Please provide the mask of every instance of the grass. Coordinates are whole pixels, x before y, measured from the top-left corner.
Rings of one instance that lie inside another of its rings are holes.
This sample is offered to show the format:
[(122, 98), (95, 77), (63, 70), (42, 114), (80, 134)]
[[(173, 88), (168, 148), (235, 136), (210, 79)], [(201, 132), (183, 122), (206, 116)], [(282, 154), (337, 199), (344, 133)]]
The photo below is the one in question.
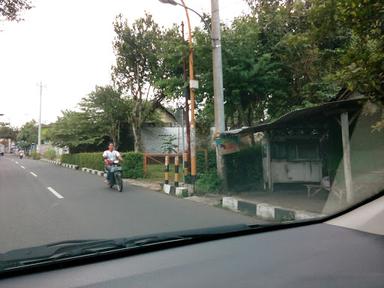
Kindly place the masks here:
[[(147, 172), (145, 178), (145, 179), (149, 179), (155, 181), (164, 181), (164, 165), (156, 164), (152, 164), (147, 166)], [(170, 165), (169, 179), (171, 183), (172, 182), (174, 181), (174, 165)]]

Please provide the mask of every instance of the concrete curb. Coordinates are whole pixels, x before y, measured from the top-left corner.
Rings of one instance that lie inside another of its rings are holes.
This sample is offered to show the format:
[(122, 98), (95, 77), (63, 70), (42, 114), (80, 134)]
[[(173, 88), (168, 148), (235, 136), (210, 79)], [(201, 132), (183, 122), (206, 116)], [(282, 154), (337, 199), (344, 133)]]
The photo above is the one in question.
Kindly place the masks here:
[(65, 163), (62, 163), (61, 166), (63, 167), (72, 169), (77, 170), (79, 169), (79, 166), (78, 165), (74, 165)]
[(104, 173), (105, 175), (104, 171), (101, 171), (97, 170), (84, 167), (80, 169), (82, 170), (81, 171), (89, 173), (95, 175), (102, 177), (104, 177)]
[(56, 165), (61, 166), (63, 167), (72, 169), (77, 170), (79, 169), (79, 166), (78, 165), (74, 165), (65, 163), (61, 163), (60, 161), (57, 161), (45, 159), (41, 159), (42, 161), (50, 163)]
[(189, 191), (188, 187), (181, 186), (177, 187), (173, 186), (175, 185), (167, 184), (161, 184), (162, 188), (161, 191), (167, 194), (181, 198), (185, 198), (191, 196), (189, 192)]
[(285, 221), (302, 220), (315, 218), (325, 216), (325, 215), (317, 213), (301, 210), (290, 209), (265, 203), (258, 203), (237, 198), (233, 197), (222, 197), (222, 207), (237, 212), (241, 212), (268, 220)]
[(47, 162), (51, 164), (53, 164), (61, 166), (61, 162), (59, 161), (50, 160), (46, 159), (41, 159), (42, 161)]

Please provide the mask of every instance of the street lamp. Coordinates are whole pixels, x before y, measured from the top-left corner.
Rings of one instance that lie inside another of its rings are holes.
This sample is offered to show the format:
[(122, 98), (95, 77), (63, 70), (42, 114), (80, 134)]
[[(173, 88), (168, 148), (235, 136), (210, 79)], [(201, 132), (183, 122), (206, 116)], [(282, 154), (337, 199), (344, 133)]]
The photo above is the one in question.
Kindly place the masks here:
[(180, 6), (195, 13), (195, 14), (199, 16), (206, 26), (210, 33), (211, 33), (211, 31), (207, 22), (201, 14), (192, 8), (189, 7), (184, 4), (184, 1), (182, 1), (183, 4), (177, 2), (173, 0), (158, 0), (161, 2), (166, 4), (170, 4), (176, 6)]
[(190, 129), (191, 137), (190, 135), (191, 141), (191, 179), (193, 184), (195, 183), (197, 171), (196, 162), (196, 133), (195, 110), (195, 90), (197, 87), (197, 82), (194, 76), (193, 46), (192, 37), (192, 32), (189, 14), (188, 10), (194, 11), (188, 8), (185, 4), (184, 0), (181, 0), (182, 4), (172, 0), (159, 0), (160, 2), (176, 6), (177, 5), (182, 6), (185, 10), (186, 15), (189, 34), (188, 40), (189, 46), (189, 80), (190, 78), (189, 85), (190, 89), (191, 113)]
[[(190, 82), (194, 82), (193, 67), (193, 54), (191, 25), (190, 25), (188, 9), (198, 15), (205, 24), (211, 35), (212, 48), (213, 68), (214, 103), (215, 125), (215, 138), (225, 131), (224, 104), (223, 87), (222, 64), (221, 41), (219, 6), (218, 0), (211, 0), (212, 28), (210, 29), (208, 24), (205, 20), (203, 16), (191, 8), (186, 6), (184, 1), (181, 0), (181, 4), (173, 0), (159, 0), (160, 2), (168, 4), (181, 6), (185, 9), (188, 22), (190, 54), (189, 60), (190, 72)], [(192, 179), (196, 174), (196, 159), (193, 158), (192, 146), (195, 146), (195, 124), (194, 109), (195, 105), (194, 100), (194, 92), (191, 88), (191, 141), (192, 139), (191, 148), (191, 169)], [(217, 171), (220, 177), (225, 180), (224, 174), (224, 166), (223, 159), (218, 150), (217, 152)], [(195, 174), (192, 173), (194, 166)]]
[(42, 81), (40, 81), (39, 86), (39, 114), (38, 131), (38, 138), (37, 149), (36, 149), (38, 153), (41, 153), (41, 129), (42, 105), (42, 101), (43, 85)]

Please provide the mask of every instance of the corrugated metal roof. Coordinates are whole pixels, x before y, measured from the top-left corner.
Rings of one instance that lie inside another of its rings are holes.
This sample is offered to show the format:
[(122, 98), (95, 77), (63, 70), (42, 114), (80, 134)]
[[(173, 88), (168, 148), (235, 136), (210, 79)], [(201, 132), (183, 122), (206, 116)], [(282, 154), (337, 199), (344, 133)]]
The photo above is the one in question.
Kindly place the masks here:
[(329, 102), (316, 106), (308, 108), (298, 110), (288, 113), (277, 119), (269, 122), (261, 123), (255, 126), (251, 127), (243, 127), (243, 128), (226, 131), (223, 135), (232, 135), (253, 133), (265, 131), (276, 128), (282, 127), (287, 125), (293, 122), (300, 121), (307, 121), (319, 120), (319, 118), (323, 118), (332, 116), (347, 111), (355, 111), (361, 108), (363, 103), (368, 99), (362, 96), (352, 99)]

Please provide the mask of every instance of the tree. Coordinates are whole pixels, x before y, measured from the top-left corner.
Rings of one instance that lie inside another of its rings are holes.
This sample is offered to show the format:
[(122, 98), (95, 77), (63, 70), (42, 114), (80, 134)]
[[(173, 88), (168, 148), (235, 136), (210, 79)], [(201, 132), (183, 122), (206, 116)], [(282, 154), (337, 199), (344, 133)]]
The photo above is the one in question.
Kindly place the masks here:
[(21, 11), (26, 10), (28, 10), (32, 8), (31, 2), (28, 0), (0, 0), (0, 15), (6, 19), (4, 20), (11, 21), (17, 21), (21, 20), (19, 15)]
[(21, 148), (26, 149), (31, 148), (32, 144), (36, 144), (38, 140), (38, 126), (36, 121), (35, 120), (31, 120), (23, 125), (17, 135), (16, 139), (18, 144)]
[(260, 36), (260, 28), (257, 22), (253, 16), (245, 16), (235, 20), (231, 26), (224, 29), (223, 34), (223, 59), (224, 67), (223, 71), (225, 87), (225, 95), (227, 118), (227, 125), (234, 127), (250, 126), (266, 118), (265, 111), (268, 107), (269, 99), (280, 95), (284, 95), (285, 83), (279, 75), (281, 68), (280, 62), (273, 58), (272, 53), (263, 51)]
[(96, 121), (88, 114), (84, 112), (78, 112), (66, 110), (62, 112), (63, 115), (50, 127), (48, 137), (52, 140), (53, 144), (62, 147), (68, 147), (73, 152), (79, 152), (93, 150), (97, 150), (97, 147), (103, 143), (104, 139), (104, 135), (100, 126), (100, 122)]
[(81, 109), (91, 117), (93, 121), (98, 122), (98, 124), (101, 128), (102, 132), (114, 143), (115, 147), (119, 147), (120, 137), (120, 132), (121, 124), (126, 118), (127, 110), (127, 106), (121, 97), (121, 94), (110, 85), (104, 87), (96, 86), (95, 90), (90, 93), (87, 97), (83, 98), (80, 104)]
[(187, 43), (182, 38), (178, 26), (174, 25), (174, 26), (166, 30), (161, 33), (157, 52), (158, 64), (161, 69), (157, 69), (153, 75), (154, 85), (156, 89), (156, 101), (155, 105), (158, 105), (161, 101), (166, 100), (176, 101), (183, 93), (187, 83), (184, 83), (183, 74), (183, 59), (184, 55), (187, 55), (188, 47)]
[(0, 138), (9, 139), (15, 140), (17, 135), (17, 129), (14, 128), (9, 125), (9, 123), (0, 122)]
[(113, 44), (116, 57), (116, 64), (112, 68), (112, 77), (114, 82), (122, 93), (126, 95), (128, 105), (129, 109), (128, 118), (132, 126), (132, 130), (134, 138), (134, 147), (135, 151), (142, 151), (141, 126), (152, 111), (151, 96), (155, 96), (156, 92), (153, 85), (157, 74), (161, 67), (158, 55), (158, 49), (161, 32), (158, 26), (153, 20), (151, 15), (146, 14), (145, 17), (138, 19), (130, 26), (126, 20), (123, 20), (121, 15), (117, 17), (114, 26), (116, 37)]
[(337, 78), (344, 83), (346, 83), (349, 89), (353, 90), (357, 90), (366, 95), (371, 97), (375, 100), (384, 101), (384, 5), (383, 1), (377, 0), (366, 1), (344, 0), (336, 4), (338, 16), (342, 25), (348, 25), (352, 31), (352, 35), (350, 44), (347, 48), (341, 61), (344, 66), (337, 72)]

